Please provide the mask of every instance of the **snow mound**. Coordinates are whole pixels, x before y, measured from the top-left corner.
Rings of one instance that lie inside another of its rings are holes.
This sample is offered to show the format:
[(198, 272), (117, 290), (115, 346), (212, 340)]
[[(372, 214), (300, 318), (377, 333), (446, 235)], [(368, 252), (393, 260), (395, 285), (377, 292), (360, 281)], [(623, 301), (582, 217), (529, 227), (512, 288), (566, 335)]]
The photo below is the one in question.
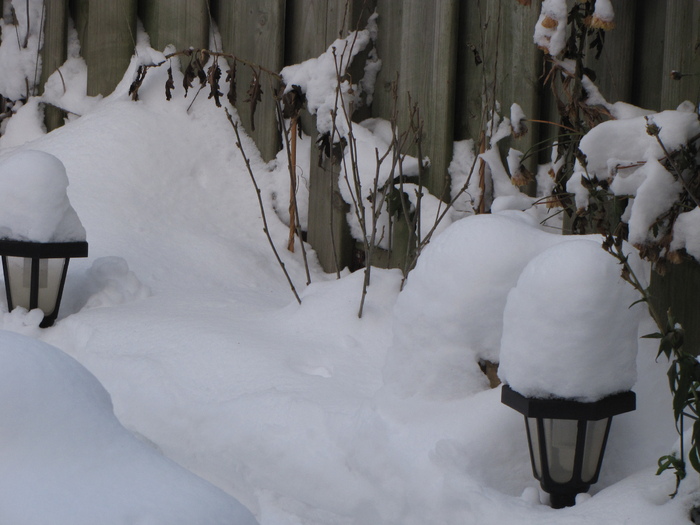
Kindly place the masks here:
[(64, 165), (58, 158), (46, 152), (33, 150), (24, 150), (4, 158), (0, 162), (0, 193), (3, 197), (3, 205), (0, 209), (0, 238), (24, 241), (43, 242), (59, 242), (84, 241), (86, 236), (85, 230), (70, 203), (67, 195), (68, 179)]
[(601, 248), (600, 243), (585, 239), (579, 239), (549, 248), (533, 259), (522, 272), (516, 286), (509, 294), (503, 317), (503, 331), (499, 377), (516, 391), (528, 397), (550, 397), (576, 398), (582, 401), (595, 401), (609, 395), (631, 389), (636, 381), (637, 340), (640, 306), (630, 307), (639, 297), (634, 288), (620, 278), (620, 267), (615, 259)]
[(0, 464), (0, 522), (18, 525), (49, 523), (56, 525), (149, 523), (168, 524), (210, 524), (253, 525), (258, 522), (238, 501), (166, 458), (126, 430), (114, 416), (110, 397), (98, 381), (79, 363), (53, 346), (12, 332), (0, 331), (0, 416), (4, 424), (0, 427), (0, 442), (4, 445)]
[(479, 359), (498, 362), (504, 310), (508, 293), (529, 261), (539, 253), (557, 243), (566, 241), (565, 237), (543, 232), (527, 214), (515, 212), (501, 215), (476, 215), (459, 220), (452, 224), (423, 251), (404, 289), (399, 296), (394, 310), (393, 341), (384, 371), (386, 383), (407, 395), (420, 392), (430, 398), (459, 398), (487, 387), (486, 379), (478, 367)]

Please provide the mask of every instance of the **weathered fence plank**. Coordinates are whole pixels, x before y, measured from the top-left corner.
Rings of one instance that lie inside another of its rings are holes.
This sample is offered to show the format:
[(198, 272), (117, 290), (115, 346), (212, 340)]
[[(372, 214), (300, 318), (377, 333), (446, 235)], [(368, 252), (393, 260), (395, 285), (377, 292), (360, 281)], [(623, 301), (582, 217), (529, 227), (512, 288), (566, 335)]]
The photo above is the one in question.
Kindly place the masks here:
[[(41, 51), (42, 66), (40, 82), (42, 89), (47, 80), (65, 61), (67, 57), (67, 34), (68, 0), (54, 0), (44, 4), (44, 39)], [(64, 112), (55, 106), (46, 105), (44, 121), (48, 131), (55, 129), (63, 124)]]
[[(389, 116), (394, 104), (392, 92), (392, 84), (398, 80), (398, 66), (400, 62), (400, 46), (396, 43), (401, 41), (402, 26), (400, 22), (402, 18), (403, 2), (393, 2), (385, 0), (378, 0), (377, 4), (378, 20), (377, 18), (378, 32), (376, 44), (378, 55), (382, 61), (382, 70), (379, 74), (375, 86), (373, 109), (375, 114), (383, 113)], [(390, 67), (394, 72), (389, 72)]]
[(662, 90), (661, 95), (661, 109), (674, 109), (685, 100), (693, 100), (696, 104), (700, 96), (700, 30), (700, 3), (694, 0), (666, 0), (665, 40), (663, 50)]
[[(447, 0), (431, 4), (432, 9), (426, 9), (425, 3), (419, 0), (405, 0), (400, 7), (400, 40), (392, 44), (399, 49), (382, 57), (383, 65), (378, 78), (379, 87), (385, 86), (393, 81), (400, 71), (398, 87), (399, 127), (407, 130), (409, 126), (410, 104), (417, 104), (420, 110), (420, 118), (423, 122), (422, 154), (430, 158), (430, 165), (424, 185), (432, 194), (445, 200), (449, 194), (449, 184), (447, 169), (451, 160), (454, 137), (454, 106), (456, 72), (457, 26), (459, 15), (459, 1)], [(393, 19), (399, 11), (390, 0), (378, 0), (377, 9), (381, 21), (382, 15), (386, 10), (388, 24), (399, 22)], [(391, 102), (382, 94), (375, 102), (374, 115), (388, 118), (391, 114), (393, 103), (388, 108), (384, 104)], [(382, 49), (378, 41), (378, 51)]]
[[(208, 0), (141, 0), (138, 4), (138, 14), (150, 39), (151, 47), (162, 52), (169, 45), (173, 45), (177, 51), (191, 47), (196, 49), (209, 47), (209, 11)], [(183, 60), (183, 66), (186, 66), (186, 60)]]
[(223, 51), (234, 54), (238, 57), (251, 62), (251, 67), (237, 66), (237, 111), (246, 130), (256, 142), (264, 160), (268, 161), (275, 157), (281, 146), (277, 122), (276, 109), (273, 94), (279, 87), (267, 74), (259, 76), (263, 93), (262, 100), (257, 104), (253, 122), (247, 92), (254, 74), (259, 75), (255, 65), (277, 72), (281, 70), (284, 58), (285, 26), (285, 0), (229, 0), (216, 2), (212, 7), (220, 31)]
[(455, 125), (454, 136), (455, 140), (473, 139), (476, 143), (483, 128), (484, 123), (482, 117), (484, 85), (487, 66), (484, 64), (485, 48), (485, 37), (483, 29), (483, 19), (485, 15), (481, 2), (476, 1), (472, 2), (467, 1), (460, 4), (459, 25), (461, 29), (458, 36), (455, 108)]
[(87, 95), (94, 96), (99, 94), (106, 95), (110, 94), (121, 79), (129, 64), (135, 46), (137, 5), (137, 0), (111, 0), (107, 2), (100, 0), (72, 0), (70, 5), (73, 17), (81, 44), (81, 53), (86, 62), (88, 70)]
[[(663, 53), (665, 37), (666, 2), (662, 0), (636, 0), (637, 12), (635, 17), (634, 56), (634, 69), (632, 95), (630, 102), (644, 108), (655, 110), (661, 110), (661, 87), (663, 78)], [(612, 52), (613, 47), (609, 47), (607, 52)]]
[(613, 5), (615, 12), (615, 28), (605, 33), (605, 44), (599, 59), (595, 59), (595, 50), (589, 50), (586, 59), (586, 65), (596, 73), (596, 83), (602, 95), (611, 103), (619, 101), (631, 101), (632, 93), (635, 50), (635, 32), (637, 3), (624, 0), (614, 0)]
[[(511, 107), (514, 103), (519, 105), (527, 119), (538, 118), (542, 101), (542, 93), (543, 53), (533, 44), (533, 28), (539, 16), (539, 12), (535, 5), (524, 6), (516, 2), (509, 3), (495, 2), (487, 3), (488, 9), (484, 22), (486, 26), (483, 30), (486, 34), (484, 56), (486, 72), (491, 68), (495, 73), (484, 88), (488, 91), (484, 96), (492, 102), (498, 102), (502, 117), (510, 117)], [(503, 153), (511, 147), (529, 155), (525, 163), (534, 174), (539, 159), (536, 153), (529, 154), (531, 149), (540, 139), (540, 125), (536, 123), (526, 123), (529, 132), (518, 138), (509, 138), (499, 143)]]
[(652, 303), (657, 312), (665, 319), (669, 307), (675, 319), (681, 324), (685, 332), (684, 343), (685, 350), (696, 355), (700, 355), (700, 301), (698, 293), (700, 292), (700, 264), (692, 260), (688, 260), (678, 265), (670, 265), (665, 275), (652, 271), (651, 285)]

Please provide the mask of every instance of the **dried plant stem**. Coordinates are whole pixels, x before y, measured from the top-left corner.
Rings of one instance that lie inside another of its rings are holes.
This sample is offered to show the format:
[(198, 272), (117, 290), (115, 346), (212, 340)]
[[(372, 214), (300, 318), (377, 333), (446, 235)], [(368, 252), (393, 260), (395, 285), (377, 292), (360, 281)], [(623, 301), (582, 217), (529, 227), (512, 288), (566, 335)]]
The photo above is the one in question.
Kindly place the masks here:
[(289, 274), (286, 269), (284, 262), (282, 261), (270, 235), (260, 188), (259, 187), (256, 180), (248, 158), (243, 147), (237, 123), (233, 119), (227, 108), (225, 108), (226, 115), (234, 130), (236, 137), (236, 145), (243, 157), (247, 170), (255, 189), (263, 223), (263, 230), (267, 237), (268, 241), (279, 264), (283, 272), (298, 303), (301, 304), (301, 300), (297, 292)]
[[(293, 180), (296, 188), (296, 159), (292, 160), (291, 151), (291, 142), (289, 134), (290, 132), (285, 123), (284, 114), (280, 98), (275, 98), (277, 113), (287, 154), (288, 168), (290, 176)], [(300, 246), (307, 280), (306, 283), (307, 285), (311, 283), (311, 278), (305, 246), (302, 237), (302, 229), (299, 216), (299, 213), (295, 213), (295, 222), (290, 221), (290, 229), (293, 223), (296, 229), (296, 233), (300, 240)], [(290, 195), (290, 206), (293, 201), (294, 210), (298, 210), (298, 206), (296, 198), (296, 191)]]
[(297, 217), (296, 200), (295, 196), (297, 191), (296, 186), (296, 163), (297, 141), (297, 117), (293, 117), (291, 121), (291, 129), (290, 168), (290, 191), (289, 214), (289, 232), (288, 249), (290, 252), (294, 252), (296, 225)]

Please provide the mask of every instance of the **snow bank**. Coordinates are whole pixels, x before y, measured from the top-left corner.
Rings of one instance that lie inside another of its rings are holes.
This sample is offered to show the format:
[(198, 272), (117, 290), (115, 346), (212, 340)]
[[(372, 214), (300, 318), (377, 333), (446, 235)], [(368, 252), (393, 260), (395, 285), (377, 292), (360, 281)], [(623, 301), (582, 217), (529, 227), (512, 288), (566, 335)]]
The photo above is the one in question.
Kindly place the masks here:
[(32, 150), (24, 150), (0, 159), (0, 193), (3, 197), (3, 204), (0, 208), (0, 238), (16, 240), (40, 242), (55, 242), (84, 241), (86, 233), (67, 196), (68, 179), (64, 165), (59, 159), (48, 153)]
[(79, 363), (53, 346), (15, 333), (0, 331), (0, 417), (3, 422), (0, 431), (3, 453), (0, 459), (0, 522), (18, 525), (51, 523), (57, 525), (146, 523), (253, 525), (257, 522), (246, 508), (231, 497), (162, 456), (156, 450), (124, 429), (113, 414), (109, 395), (95, 378)]
[(528, 397), (550, 397), (576, 398), (585, 401), (595, 401), (611, 394), (632, 389), (636, 379), (637, 332), (641, 305), (629, 308), (639, 297), (638, 293), (620, 277), (620, 267), (615, 258), (602, 249), (600, 243), (587, 239), (578, 239), (552, 247), (533, 258), (520, 275), (516, 286), (509, 294), (503, 317), (503, 331), (499, 377), (516, 391)]

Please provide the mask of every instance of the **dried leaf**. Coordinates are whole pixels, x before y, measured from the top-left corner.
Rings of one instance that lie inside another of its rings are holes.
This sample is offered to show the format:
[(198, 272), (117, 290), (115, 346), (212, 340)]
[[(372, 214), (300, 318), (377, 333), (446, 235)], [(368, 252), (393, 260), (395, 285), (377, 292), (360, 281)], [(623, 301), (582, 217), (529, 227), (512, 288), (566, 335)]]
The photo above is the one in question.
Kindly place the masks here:
[(214, 98), (217, 107), (221, 107), (220, 98), (223, 94), (219, 89), (219, 82), (221, 75), (221, 71), (218, 65), (217, 61), (215, 61), (208, 70), (207, 74), (207, 78), (210, 88), (209, 99)]
[(169, 67), (167, 71), (168, 76), (168, 80), (166, 81), (165, 88), (166, 99), (169, 101), (172, 99), (172, 91), (175, 87), (175, 86), (172, 73), (172, 67)]
[(288, 119), (297, 118), (305, 103), (305, 96), (300, 86), (296, 85), (292, 85), (291, 89), (285, 93), (282, 98), (283, 106), (283, 118)]
[(147, 68), (142, 65), (138, 67), (136, 77), (132, 83), (129, 89), (129, 93), (134, 101), (138, 101), (138, 91), (141, 86), (146, 74)]
[(258, 102), (262, 101), (262, 91), (260, 83), (260, 74), (251, 68), (253, 75), (247, 93), (249, 98), (243, 102), (250, 103), (251, 131), (255, 131), (254, 117)]
[(192, 62), (189, 63), (184, 73), (183, 80), (183, 87), (185, 91), (185, 98), (187, 95), (189, 89), (193, 87), (192, 83), (196, 76), (192, 63)]
[(235, 107), (237, 100), (237, 89), (236, 80), (237, 64), (234, 60), (232, 67), (227, 72), (226, 82), (228, 83), (229, 89), (227, 93), (227, 97), (231, 105)]

